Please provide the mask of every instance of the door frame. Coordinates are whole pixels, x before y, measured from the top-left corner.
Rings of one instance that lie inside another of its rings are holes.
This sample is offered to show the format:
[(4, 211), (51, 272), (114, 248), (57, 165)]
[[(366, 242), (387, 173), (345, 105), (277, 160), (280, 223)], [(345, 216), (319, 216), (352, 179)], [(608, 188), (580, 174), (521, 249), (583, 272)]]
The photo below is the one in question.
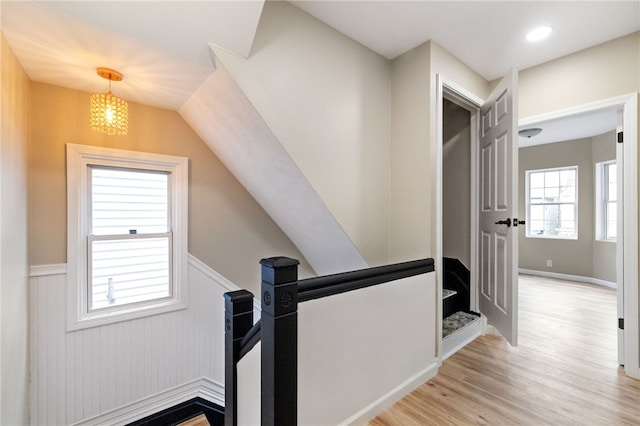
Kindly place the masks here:
[(456, 83), (440, 74), (436, 74), (436, 172), (436, 251), (435, 256), (437, 297), (436, 346), (438, 361), (442, 363), (442, 320), (443, 304), (442, 299), (443, 277), (442, 263), (443, 249), (443, 231), (442, 226), (443, 212), (443, 103), (445, 98), (466, 110), (470, 112), (470, 124), (471, 168), (470, 172), (471, 188), (471, 205), (473, 210), (471, 215), (470, 232), (470, 310), (478, 311), (477, 273), (478, 261), (477, 251), (478, 207), (478, 191), (477, 184), (474, 184), (474, 177), (477, 173), (478, 139), (480, 108), (484, 100)]
[(624, 95), (528, 117), (519, 120), (518, 127), (526, 126), (604, 109), (615, 109), (623, 111), (623, 123), (624, 141), (622, 145), (623, 173), (624, 177), (623, 192), (623, 229), (632, 231), (624, 233), (622, 244), (618, 244), (618, 270), (622, 269), (622, 273), (617, 275), (617, 286), (624, 291), (623, 305), (624, 319), (624, 369), (626, 374), (635, 378), (640, 378), (640, 333), (638, 313), (639, 298), (638, 287), (638, 150), (638, 93)]

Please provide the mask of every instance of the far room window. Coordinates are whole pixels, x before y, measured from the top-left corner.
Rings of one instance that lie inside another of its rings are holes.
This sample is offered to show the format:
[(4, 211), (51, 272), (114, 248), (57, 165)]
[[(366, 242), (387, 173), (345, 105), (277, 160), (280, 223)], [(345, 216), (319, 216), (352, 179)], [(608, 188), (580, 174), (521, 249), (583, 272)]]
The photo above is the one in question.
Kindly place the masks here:
[(617, 169), (616, 160), (596, 163), (596, 239), (603, 241), (615, 241), (617, 236)]
[(578, 195), (577, 188), (578, 166), (526, 171), (526, 202), (527, 216), (526, 233), (527, 237), (570, 239), (577, 239), (578, 225), (577, 217)]
[(186, 279), (187, 158), (67, 144), (69, 294), (70, 306), (77, 306), (77, 310), (69, 311), (68, 325), (70, 330), (164, 312), (185, 307)]

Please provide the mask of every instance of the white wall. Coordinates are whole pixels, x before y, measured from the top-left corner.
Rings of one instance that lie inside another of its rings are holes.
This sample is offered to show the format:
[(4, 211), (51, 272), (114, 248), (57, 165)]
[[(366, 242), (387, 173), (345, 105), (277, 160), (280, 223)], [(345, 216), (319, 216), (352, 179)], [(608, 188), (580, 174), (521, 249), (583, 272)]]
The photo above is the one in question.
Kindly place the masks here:
[[(338, 295), (306, 302), (298, 306), (298, 423), (306, 426), (348, 424), (364, 424), (409, 392), (434, 376), (438, 368), (435, 356), (435, 273), (428, 273)], [(239, 363), (239, 424), (260, 424), (260, 383), (259, 378), (260, 344)]]
[(385, 264), (388, 259), (388, 241), (390, 114), (389, 62), (376, 54), (286, 2), (266, 2), (250, 56), (247, 60), (214, 47), (216, 57), (221, 61), (279, 141), (370, 265)]
[(33, 350), (31, 359), (32, 389), (31, 425), (93, 424), (124, 424), (157, 412), (200, 395), (224, 407), (224, 292), (238, 288), (196, 259), (191, 256), (189, 264), (189, 305), (187, 309), (140, 319), (70, 332), (66, 331), (65, 299), (67, 282), (65, 265), (32, 268), (30, 283), (31, 343)]
[(1, 73), (1, 90), (0, 191), (0, 233), (2, 237), (0, 249), (0, 376), (1, 380), (0, 393), (0, 424), (15, 425), (28, 423), (28, 327), (28, 258), (27, 251), (28, 179), (29, 95), (30, 87), (28, 78), (2, 35), (0, 33)]
[[(125, 424), (198, 396), (224, 406), (224, 292), (237, 289), (234, 285), (192, 256), (189, 265), (189, 309), (67, 333), (65, 324), (66, 265), (53, 265), (33, 268), (30, 282), (31, 296), (32, 347), (36, 348), (31, 361), (32, 381), (31, 425), (78, 424), (82, 425)], [(299, 424), (322, 425), (365, 422), (437, 373), (435, 342), (435, 273), (429, 273), (322, 299), (306, 302), (298, 307), (299, 333), (298, 398)], [(259, 344), (239, 365), (240, 424), (255, 424), (259, 418)]]

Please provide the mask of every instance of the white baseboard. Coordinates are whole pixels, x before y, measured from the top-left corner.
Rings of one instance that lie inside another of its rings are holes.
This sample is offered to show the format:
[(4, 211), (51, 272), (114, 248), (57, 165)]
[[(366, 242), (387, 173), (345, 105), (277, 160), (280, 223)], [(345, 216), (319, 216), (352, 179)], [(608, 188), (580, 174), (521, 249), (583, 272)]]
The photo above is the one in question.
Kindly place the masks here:
[(443, 349), (442, 362), (451, 356), (468, 344), (484, 333), (486, 321), (486, 317), (482, 316), (472, 323), (467, 325), (446, 338), (442, 340)]
[(342, 422), (339, 425), (365, 424), (379, 414), (412, 391), (436, 375), (438, 370), (438, 365), (435, 361), (425, 369), (415, 375), (402, 383), (381, 397)]
[(73, 424), (77, 426), (104, 425), (120, 425), (127, 424), (146, 417), (152, 415), (186, 401), (199, 397), (224, 407), (224, 385), (203, 377), (176, 387), (142, 399), (118, 408), (84, 420)]
[(551, 272), (534, 270), (524, 269), (519, 269), (519, 273), (521, 274), (537, 276), (560, 279), (569, 281), (573, 281), (580, 282), (602, 286), (615, 289), (617, 288), (617, 283), (603, 280), (595, 278)]

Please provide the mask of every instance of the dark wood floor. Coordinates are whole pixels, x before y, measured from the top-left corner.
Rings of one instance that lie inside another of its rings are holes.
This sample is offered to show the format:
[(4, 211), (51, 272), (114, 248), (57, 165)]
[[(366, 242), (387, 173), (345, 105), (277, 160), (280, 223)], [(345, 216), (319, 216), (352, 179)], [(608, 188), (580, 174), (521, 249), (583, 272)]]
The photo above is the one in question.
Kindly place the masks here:
[(627, 377), (617, 363), (616, 320), (616, 295), (614, 290), (596, 286), (521, 275), (519, 282), (519, 347), (512, 347), (501, 338), (489, 335), (480, 337), (444, 362), (436, 377), (423, 385), (369, 423), (373, 426), (399, 425), (640, 425), (640, 381)]

